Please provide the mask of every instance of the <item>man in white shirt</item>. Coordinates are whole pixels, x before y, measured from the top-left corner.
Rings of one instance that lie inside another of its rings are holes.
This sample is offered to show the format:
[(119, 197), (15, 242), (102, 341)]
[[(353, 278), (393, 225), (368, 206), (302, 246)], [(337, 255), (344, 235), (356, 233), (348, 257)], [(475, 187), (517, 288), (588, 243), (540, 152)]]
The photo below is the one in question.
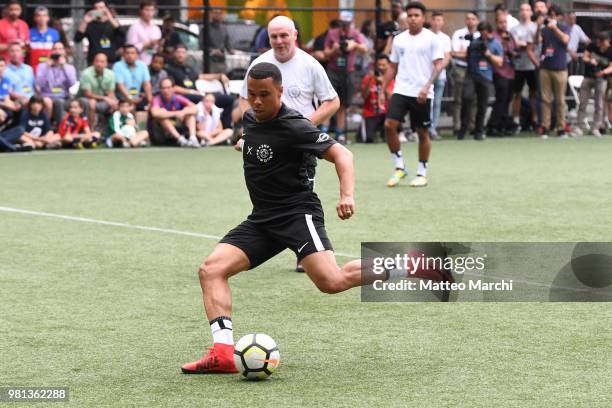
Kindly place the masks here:
[[(470, 38), (474, 39), (479, 38), (480, 34), (477, 30), (479, 19), (475, 11), (466, 12), (465, 22), (467, 27), (455, 31), (451, 40), (451, 54), (453, 67), (452, 71), (453, 89), (453, 124), (455, 136), (458, 134), (461, 128), (461, 113), (463, 97), (463, 85), (465, 80), (467, 69), (467, 52), (470, 42)], [(475, 111), (473, 108), (470, 120), (469, 128), (473, 128), (475, 117)]]
[[(319, 126), (333, 116), (340, 107), (340, 99), (327, 76), (324, 68), (316, 59), (296, 46), (297, 32), (294, 22), (286, 16), (277, 16), (270, 21), (267, 28), (270, 42), (272, 48), (258, 57), (252, 62), (247, 71), (241, 92), (240, 104), (243, 113), (249, 108), (247, 86), (248, 71), (254, 66), (261, 62), (272, 63), (278, 67), (282, 74), (283, 90), (282, 101), (289, 107), (296, 110), (311, 121), (314, 125)], [(303, 272), (303, 268), (298, 264), (296, 271)], [(242, 141), (238, 141), (237, 146), (241, 146)], [(320, 105), (315, 108), (315, 102)]]
[[(338, 96), (327, 76), (325, 71), (319, 62), (307, 53), (296, 46), (297, 31), (294, 22), (286, 16), (277, 16), (268, 23), (268, 33), (272, 49), (262, 54), (252, 62), (248, 69), (261, 62), (268, 62), (277, 66), (281, 70), (283, 81), (283, 90), (282, 101), (289, 107), (298, 111), (317, 126), (335, 114), (339, 107), (340, 103)], [(248, 108), (247, 93), (248, 70), (243, 84), (240, 103), (244, 113)], [(319, 106), (315, 109), (315, 102), (319, 102)]]
[(433, 12), (431, 20), (431, 31), (437, 35), (442, 47), (444, 54), (444, 60), (443, 69), (438, 78), (434, 83), (434, 97), (432, 103), (432, 109), (430, 133), (430, 138), (434, 140), (439, 140), (440, 138), (437, 131), (438, 122), (441, 111), (442, 99), (447, 77), (446, 68), (450, 62), (451, 44), (451, 40), (449, 36), (442, 31), (444, 24), (444, 15), (440, 12)]
[(147, 66), (151, 63), (152, 57), (158, 50), (162, 37), (160, 28), (156, 25), (152, 21), (156, 13), (156, 1), (146, 0), (141, 2), (140, 7), (140, 19), (128, 29), (126, 44), (133, 44), (139, 52), (140, 58)]
[(411, 183), (411, 187), (423, 187), (427, 185), (427, 164), (431, 148), (431, 143), (428, 130), (431, 124), (431, 101), (434, 96), (433, 85), (440, 73), (444, 68), (444, 52), (436, 34), (424, 28), (426, 8), (422, 3), (414, 1), (406, 6), (408, 29), (394, 38), (390, 57), (391, 65), (385, 74), (382, 89), (386, 89), (389, 82), (395, 77), (394, 90), (390, 100), (385, 123), (385, 131), (390, 152), (395, 165), (394, 173), (387, 183), (387, 187), (395, 187), (407, 174), (404, 163), (397, 131), (399, 125), (406, 114), (410, 113), (411, 126), (416, 127), (419, 140), (419, 160), (416, 176)]

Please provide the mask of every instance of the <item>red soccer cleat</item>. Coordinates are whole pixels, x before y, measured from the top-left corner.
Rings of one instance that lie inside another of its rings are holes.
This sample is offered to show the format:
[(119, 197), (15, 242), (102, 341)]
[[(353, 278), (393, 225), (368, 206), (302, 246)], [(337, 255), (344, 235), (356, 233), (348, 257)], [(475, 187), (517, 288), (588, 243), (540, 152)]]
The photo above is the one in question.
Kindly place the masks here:
[(220, 343), (214, 343), (213, 347), (208, 348), (208, 353), (200, 359), (194, 362), (188, 363), (181, 367), (182, 373), (187, 374), (230, 374), (238, 372), (234, 363), (234, 346)]

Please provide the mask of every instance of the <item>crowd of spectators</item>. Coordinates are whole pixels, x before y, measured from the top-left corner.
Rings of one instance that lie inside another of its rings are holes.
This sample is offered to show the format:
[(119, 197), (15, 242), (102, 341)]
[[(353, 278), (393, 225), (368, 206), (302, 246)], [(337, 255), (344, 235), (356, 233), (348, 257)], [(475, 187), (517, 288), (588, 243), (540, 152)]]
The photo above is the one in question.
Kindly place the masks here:
[[(72, 50), (64, 32), (45, 7), (35, 8), (31, 28), (21, 17), (23, 11), (20, 0), (11, 0), (4, 8), (0, 26), (0, 152), (62, 147), (95, 148), (100, 142), (110, 147), (141, 147), (151, 143), (195, 147), (220, 144), (230, 140), (241, 113), (235, 97), (225, 93), (203, 94), (196, 87), (197, 81), (221, 81), (226, 87), (230, 81), (225, 72), (225, 58), (233, 52), (221, 9), (212, 11), (209, 30), (211, 73), (204, 73), (188, 62), (188, 50), (175, 30), (173, 17), (165, 16), (160, 28), (153, 20), (158, 11), (155, 1), (143, 0), (139, 8), (139, 19), (126, 30), (121, 28), (117, 17), (104, 0), (95, 1), (75, 28), (74, 43), (87, 39), (87, 67), (79, 73), (72, 63)], [(567, 13), (544, 0), (522, 3), (516, 19), (502, 4), (495, 6), (494, 21), (480, 21), (477, 11), (465, 13), (465, 27), (446, 34), (444, 14), (432, 12), (426, 27), (436, 34), (444, 51), (446, 68), (435, 81), (430, 133), (433, 140), (438, 139), (444, 90), (450, 84), (452, 88), (452, 129), (458, 140), (470, 133), (479, 141), (488, 136), (512, 135), (522, 131), (535, 132), (545, 139), (554, 130), (559, 137), (582, 136), (588, 131), (599, 138), (606, 130), (612, 109), (612, 51), (609, 32), (600, 32), (592, 42), (577, 23), (575, 13)], [(343, 10), (326, 30), (303, 48), (321, 63), (340, 99), (340, 107), (332, 119), (321, 125), (322, 130), (333, 132), (338, 141), (346, 142), (348, 115), (357, 96), (362, 109), (357, 141), (371, 142), (384, 138), (384, 122), (393, 83), (382, 89), (394, 37), (408, 28), (403, 0), (392, 0), (391, 19), (377, 26), (372, 19), (364, 21), (359, 30), (355, 27), (352, 12)], [(578, 100), (577, 120), (571, 128), (567, 118), (568, 64), (581, 58), (585, 67)], [(267, 30), (264, 26), (253, 38), (252, 49), (253, 57), (271, 48)], [(595, 100), (592, 122), (587, 118), (589, 98)], [(402, 124), (410, 140), (410, 124)]]
[(11, 0), (4, 8), (0, 26), (0, 151), (14, 152), (45, 148), (94, 148), (103, 143), (109, 147), (143, 147), (153, 143), (193, 147), (200, 147), (224, 143), (233, 135), (232, 127), (236, 119), (237, 105), (235, 97), (224, 93), (202, 94), (196, 90), (197, 80), (220, 81), (227, 87), (229, 80), (223, 72), (204, 74), (187, 61), (187, 49), (174, 29), (172, 17), (165, 17), (161, 28), (154, 23), (157, 7), (155, 1), (145, 0), (140, 3), (138, 20), (123, 31), (115, 14), (104, 0), (95, 1), (76, 28), (74, 43), (79, 44), (84, 38), (88, 40), (87, 67), (79, 73), (72, 63), (68, 43), (62, 40), (63, 33), (49, 26), (50, 17), (48, 8), (38, 6), (34, 11), (34, 26), (30, 28), (21, 18), (23, 11), (20, 1)]
[[(481, 21), (476, 11), (465, 13), (465, 26), (452, 33), (444, 33), (444, 15), (439, 12), (432, 12), (426, 27), (436, 34), (445, 53), (445, 65), (450, 73), (442, 72), (435, 83), (430, 133), (432, 139), (439, 139), (439, 126), (442, 101), (445, 86), (452, 85), (452, 101), (451, 110), (453, 135), (462, 140), (470, 132), (478, 141), (488, 136), (510, 136), (521, 132), (533, 132), (546, 139), (554, 130), (559, 137), (583, 136), (588, 128), (592, 135), (599, 137), (610, 128), (609, 115), (612, 111), (612, 52), (609, 32), (600, 32), (592, 42), (576, 22), (576, 13), (564, 13), (562, 9), (543, 0), (538, 0), (533, 3), (522, 3), (516, 19), (502, 3), (495, 7), (493, 22)], [(331, 22), (328, 30), (312, 42), (311, 54), (327, 67), (329, 77), (341, 97), (342, 106), (352, 106), (354, 94), (351, 83), (361, 83), (359, 95), (363, 98), (362, 124), (358, 132), (357, 141), (372, 142), (378, 135), (385, 137), (381, 127), (391, 91), (381, 88), (391, 46), (395, 36), (407, 29), (405, 2), (393, 0), (390, 9), (392, 19), (378, 26), (373, 37), (370, 21), (364, 22), (359, 33), (342, 25), (348, 19), (341, 14), (339, 19)], [(584, 68), (584, 78), (580, 86), (576, 121), (571, 128), (567, 112), (568, 78), (569, 65), (580, 59)], [(335, 116), (338, 140), (342, 140), (344, 131), (342, 124), (345, 116), (342, 110)], [(364, 70), (363, 80), (346, 81), (353, 71)], [(587, 118), (589, 99), (595, 99), (592, 122)], [(414, 131), (405, 123), (408, 141)], [(353, 44), (367, 44), (365, 52)], [(355, 69), (354, 61), (366, 61)], [(337, 43), (334, 49), (324, 46)]]

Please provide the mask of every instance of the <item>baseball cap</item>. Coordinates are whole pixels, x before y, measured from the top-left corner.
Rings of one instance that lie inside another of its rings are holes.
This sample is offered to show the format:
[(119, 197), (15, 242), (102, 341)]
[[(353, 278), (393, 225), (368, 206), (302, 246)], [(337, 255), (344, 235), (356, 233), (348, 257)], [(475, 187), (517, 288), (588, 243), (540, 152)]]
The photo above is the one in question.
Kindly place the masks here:
[(341, 23), (351, 23), (353, 20), (353, 13), (350, 11), (346, 10), (342, 10), (340, 13), (339, 19)]

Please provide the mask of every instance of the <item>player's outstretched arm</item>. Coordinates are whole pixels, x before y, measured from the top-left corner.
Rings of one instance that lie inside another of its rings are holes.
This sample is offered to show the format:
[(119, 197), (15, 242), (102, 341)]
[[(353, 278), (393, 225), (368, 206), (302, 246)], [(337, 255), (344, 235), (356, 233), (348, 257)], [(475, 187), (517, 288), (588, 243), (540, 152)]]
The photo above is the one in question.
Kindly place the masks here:
[(322, 158), (335, 164), (340, 184), (340, 199), (336, 207), (339, 218), (344, 220), (350, 218), (355, 212), (354, 192), (355, 182), (353, 156), (351, 152), (340, 144), (334, 144), (323, 154)]

